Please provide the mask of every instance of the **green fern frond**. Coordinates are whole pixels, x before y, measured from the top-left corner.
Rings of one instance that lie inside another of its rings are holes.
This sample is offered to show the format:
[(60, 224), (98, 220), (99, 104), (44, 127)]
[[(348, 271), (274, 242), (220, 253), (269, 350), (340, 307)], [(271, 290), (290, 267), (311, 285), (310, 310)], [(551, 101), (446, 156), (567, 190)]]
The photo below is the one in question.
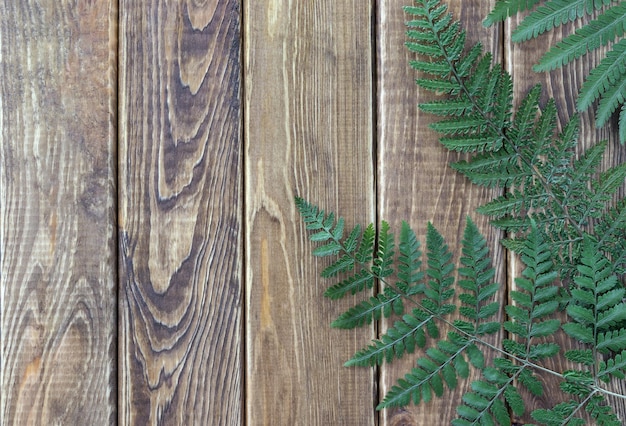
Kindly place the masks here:
[(348, 277), (336, 284), (330, 287), (325, 291), (324, 295), (333, 300), (342, 298), (347, 294), (355, 294), (366, 289), (371, 289), (374, 284), (374, 275), (370, 272), (362, 268), (359, 272)]
[(471, 386), (472, 391), (464, 394), (462, 398), (462, 404), (457, 407), (458, 418), (452, 421), (453, 426), (462, 426), (482, 424), (512, 424), (511, 415), (505, 401), (514, 409), (513, 414), (520, 415), (525, 411), (523, 400), (513, 385), (514, 377), (495, 367), (489, 367), (483, 370), (484, 380), (474, 381)]
[[(596, 127), (602, 127), (615, 111), (624, 104), (626, 93), (623, 83), (626, 77), (624, 34), (626, 30), (626, 5), (622, 2), (612, 7), (607, 7), (616, 0), (549, 0), (525, 17), (512, 34), (513, 41), (520, 42), (529, 40), (564, 23), (579, 20), (595, 11), (600, 11), (597, 18), (585, 23), (574, 33), (559, 42), (545, 53), (534, 69), (538, 71), (550, 71), (603, 46), (612, 43), (615, 39), (619, 39), (610, 49), (605, 58), (586, 78), (578, 97), (577, 105), (580, 112), (589, 108), (595, 100), (600, 99), (596, 115)], [(515, 7), (515, 3), (509, 8), (498, 2), (491, 14), (503, 18), (502, 10), (510, 10), (507, 16), (524, 9), (523, 7)], [(626, 112), (621, 111), (619, 136), (622, 143), (626, 142)], [(491, 25), (496, 21), (488, 16), (486, 24)]]
[(454, 289), (451, 287), (454, 282), (454, 264), (451, 262), (452, 256), (445, 241), (441, 235), (433, 225), (429, 223), (427, 229), (427, 267), (426, 274), (428, 278), (424, 291), (425, 298), (421, 302), (426, 309), (436, 315), (442, 316), (453, 312), (456, 308), (455, 304), (448, 303), (454, 294)]
[(374, 275), (380, 278), (386, 277), (394, 273), (394, 269), (390, 267), (393, 262), (394, 250), (394, 236), (390, 233), (389, 223), (382, 221), (378, 237), (378, 244), (377, 255), (373, 262), (372, 271)]
[(572, 22), (586, 14), (591, 14), (596, 9), (600, 9), (604, 4), (609, 4), (612, 0), (550, 0), (526, 17), (515, 30), (512, 34), (512, 40), (516, 42), (525, 41), (537, 37), (543, 33), (568, 22)]
[(624, 104), (624, 100), (626, 99), (626, 79), (622, 79), (615, 84), (610, 86), (602, 95), (596, 111), (596, 124), (600, 126), (604, 125), (620, 105)]
[(413, 353), (416, 346), (423, 347), (426, 343), (426, 329), (433, 338), (438, 338), (438, 330), (434, 323), (434, 316), (416, 308), (409, 314), (405, 314), (401, 321), (397, 321), (380, 338), (373, 341), (371, 345), (357, 352), (350, 360), (345, 363), (346, 366), (365, 366), (382, 364), (384, 360), (388, 363), (397, 358), (401, 358), (404, 353)]
[(404, 310), (402, 295), (396, 292), (390, 288), (386, 288), (383, 292), (371, 297), (366, 301), (360, 303), (342, 314), (335, 320), (331, 324), (331, 328), (350, 329), (363, 326), (369, 324), (373, 321), (379, 320), (381, 316), (388, 317), (393, 313), (397, 315), (402, 315)]
[[(609, 98), (608, 94), (619, 92), (615, 89), (624, 78), (624, 68), (626, 65), (626, 39), (621, 39), (618, 43), (613, 46), (612, 50), (608, 52), (605, 58), (590, 72), (581, 89), (577, 104), (579, 111), (585, 111), (597, 98)], [(605, 117), (608, 112), (603, 112)], [(597, 122), (600, 119), (596, 118)]]
[(534, 66), (534, 70), (538, 72), (545, 71), (550, 71), (562, 66), (592, 51), (613, 41), (617, 37), (622, 37), (626, 29), (626, 3), (621, 3), (607, 10), (596, 19), (576, 30), (575, 33), (565, 38), (553, 46), (543, 55), (538, 64)]
[(440, 341), (436, 347), (428, 350), (426, 356), (420, 357), (417, 361), (417, 366), (401, 379), (388, 391), (383, 400), (376, 408), (380, 410), (385, 408), (406, 406), (411, 402), (416, 405), (422, 402), (427, 403), (432, 399), (433, 393), (438, 397), (442, 397), (444, 390), (443, 383), (451, 390), (457, 386), (458, 378), (466, 379), (469, 375), (468, 360), (474, 367), (479, 369), (483, 368), (484, 358), (482, 353), (476, 346), (473, 341), (465, 339), (451, 332), (448, 339)]
[(609, 359), (606, 361), (603, 360), (599, 362), (598, 377), (605, 382), (609, 382), (611, 377), (614, 377), (620, 380), (624, 380), (626, 377), (626, 351), (622, 351), (613, 358)]
[(462, 243), (462, 256), (460, 260), (462, 267), (458, 268), (459, 277), (458, 286), (466, 291), (458, 295), (462, 304), (458, 311), (469, 321), (457, 320), (453, 323), (456, 327), (471, 335), (480, 336), (497, 332), (501, 329), (501, 324), (496, 321), (490, 321), (499, 311), (501, 306), (496, 302), (490, 301), (499, 289), (499, 284), (491, 281), (495, 275), (495, 270), (491, 265), (491, 261), (488, 256), (489, 252), (485, 238), (481, 235), (473, 221), (468, 216)]
[(504, 21), (507, 18), (513, 16), (519, 12), (520, 12), (532, 9), (540, 0), (498, 0), (495, 4), (493, 9), (485, 19), (483, 23), (486, 27), (488, 27), (498, 22)]
[(399, 252), (397, 274), (398, 278), (397, 287), (409, 296), (423, 292), (425, 287), (422, 281), (424, 277), (424, 273), (420, 269), (422, 264), (421, 259), (422, 254), (420, 250), (420, 244), (414, 232), (407, 223), (403, 220), (399, 240)]
[[(613, 327), (626, 319), (626, 305), (623, 301), (626, 291), (612, 272), (611, 263), (598, 249), (597, 244), (588, 236), (584, 241), (581, 263), (578, 267), (579, 274), (574, 279), (576, 286), (571, 292), (572, 299), (566, 310), (573, 321), (563, 325), (564, 331), (572, 337), (584, 343), (593, 345), (597, 348), (600, 333), (612, 332), (602, 337), (602, 347), (609, 347), (615, 331)], [(615, 337), (622, 338), (621, 333), (617, 333)]]

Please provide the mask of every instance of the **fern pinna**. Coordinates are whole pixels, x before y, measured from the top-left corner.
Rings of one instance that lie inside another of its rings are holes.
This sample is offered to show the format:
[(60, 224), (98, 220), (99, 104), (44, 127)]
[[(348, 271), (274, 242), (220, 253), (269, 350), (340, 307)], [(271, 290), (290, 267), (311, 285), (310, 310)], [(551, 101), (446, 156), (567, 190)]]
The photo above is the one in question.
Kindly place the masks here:
[(603, 126), (619, 107), (619, 136), (622, 143), (626, 141), (626, 41), (623, 37), (626, 30), (626, 3), (613, 0), (550, 0), (541, 2), (537, 0), (498, 0), (493, 9), (483, 23), (488, 26), (514, 15), (519, 12), (532, 9), (536, 4), (543, 3), (525, 17), (512, 33), (512, 41), (519, 42), (530, 40), (563, 24), (575, 21), (595, 13), (597, 17), (588, 21), (573, 33), (558, 42), (547, 51), (534, 68), (537, 71), (551, 71), (603, 46), (612, 45), (602, 62), (590, 72), (580, 90), (577, 105), (580, 112), (585, 111), (599, 98), (596, 114), (596, 123), (598, 127)]
[[(583, 412), (603, 426), (621, 424), (605, 397), (624, 397), (609, 391), (610, 378), (626, 378), (626, 309), (623, 277), (626, 270), (626, 201), (611, 202), (626, 178), (626, 165), (599, 170), (606, 142), (597, 143), (577, 157), (578, 117), (573, 117), (557, 135), (557, 110), (553, 99), (540, 106), (541, 88), (535, 86), (514, 110), (511, 78), (479, 45), (465, 46), (465, 33), (439, 0), (419, 0), (405, 10), (409, 18), (407, 47), (418, 56), (410, 65), (423, 74), (416, 83), (445, 97), (419, 105), (421, 109), (441, 117), (430, 126), (441, 135), (441, 143), (448, 149), (467, 153), (466, 159), (450, 165), (477, 185), (502, 188), (502, 195), (479, 207), (478, 212), (490, 216), (493, 224), (510, 236), (502, 244), (519, 255), (525, 267), (510, 295), (511, 303), (503, 308), (493, 299), (498, 289), (485, 240), (468, 217), (458, 266), (439, 232), (429, 223), (426, 238), (426, 262), (422, 261), (421, 246), (408, 224), (403, 222), (397, 243), (387, 223), (353, 228), (346, 236), (344, 219), (327, 213), (299, 197), (295, 202), (313, 241), (320, 244), (312, 254), (335, 259), (320, 274), (334, 281), (324, 294), (331, 299), (366, 293), (366, 297), (331, 323), (336, 328), (357, 328), (387, 316), (394, 324), (346, 362), (346, 366), (377, 366), (420, 350), (415, 366), (391, 388), (377, 408), (425, 403), (464, 383), (473, 368), (480, 378), (468, 384), (453, 425), (509, 424), (526, 411), (520, 389), (539, 396), (544, 392), (536, 372), (559, 376), (562, 390), (572, 398), (547, 409), (533, 409), (530, 414), (535, 421), (549, 425), (574, 425), (583, 423)], [(580, 368), (554, 372), (541, 365), (551, 357), (564, 357)], [(578, 343), (578, 349), (565, 351), (549, 339), (560, 329)], [(510, 2), (510, 13), (536, 3)], [(506, 337), (496, 346), (486, 336), (496, 334)], [(561, 324), (559, 312), (565, 309), (566, 323)], [(444, 336), (440, 330), (443, 323), (449, 331)]]

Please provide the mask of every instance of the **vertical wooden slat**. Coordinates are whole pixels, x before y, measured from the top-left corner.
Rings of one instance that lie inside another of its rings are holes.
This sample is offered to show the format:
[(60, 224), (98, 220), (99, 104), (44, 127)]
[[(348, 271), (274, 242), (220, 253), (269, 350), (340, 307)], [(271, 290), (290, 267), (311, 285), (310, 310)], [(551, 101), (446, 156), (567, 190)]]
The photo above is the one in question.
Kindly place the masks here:
[[(406, 0), (381, 1), (377, 22), (378, 55), (378, 190), (380, 218), (388, 221), (392, 228), (399, 229), (401, 220), (406, 220), (411, 224), (421, 242), (425, 245), (426, 225), (429, 220), (445, 237), (457, 260), (468, 214), (489, 240), (490, 253), (497, 269), (496, 279), (504, 286), (503, 251), (498, 242), (499, 235), (490, 227), (485, 219), (473, 212), (477, 206), (493, 197), (495, 193), (474, 186), (465, 178), (448, 167), (449, 162), (459, 160), (460, 156), (449, 152), (439, 144), (437, 135), (427, 125), (434, 120), (431, 115), (419, 111), (417, 104), (433, 98), (433, 94), (418, 88), (413, 81), (420, 75), (409, 67), (409, 62), (413, 57), (404, 46), (406, 39), (404, 22), (411, 17), (404, 15), (402, 7), (412, 3)], [(388, 409), (381, 414), (381, 425), (436, 425), (449, 424), (456, 416), (456, 409), (465, 386), (461, 383), (454, 392), (446, 390), (445, 397), (417, 406), (410, 406), (405, 409)], [(460, 20), (467, 33), (468, 44), (480, 41), (496, 58), (501, 54), (498, 29), (483, 29), (481, 22), (493, 3), (479, 0), (447, 1), (455, 20)], [(415, 366), (415, 359), (422, 354), (417, 352), (382, 368), (380, 383), (381, 398), (401, 378)], [(391, 324), (387, 322), (382, 325), (382, 331)], [(447, 332), (442, 326), (441, 333)]]
[(322, 296), (324, 289), (333, 282), (319, 279), (318, 274), (327, 263), (313, 260), (307, 233), (294, 206), (294, 196), (301, 196), (329, 211), (334, 211), (346, 217), (346, 227), (374, 221), (372, 135), (371, 2), (362, 0), (315, 2), (303, 1), (264, 0), (244, 2), (245, 75), (246, 259), (247, 425), (365, 425), (374, 423), (375, 385), (371, 368), (347, 369), (341, 365), (373, 337), (373, 328), (350, 331), (329, 329), (329, 322), (356, 300), (352, 298), (345, 303), (331, 302)]
[[(583, 22), (570, 23), (559, 27), (533, 40), (522, 43), (512, 43), (511, 33), (528, 13), (521, 13), (505, 22), (504, 45), (507, 69), (513, 75), (514, 89), (514, 98), (517, 105), (525, 97), (532, 86), (541, 83), (543, 92), (543, 105), (549, 98), (554, 98), (557, 106), (559, 130), (576, 112), (576, 100), (582, 83), (591, 70), (598, 65), (606, 53), (607, 48), (601, 48), (564, 67), (548, 73), (535, 73), (531, 67), (538, 62), (548, 48), (576, 30)], [(577, 152), (581, 153), (588, 148), (603, 140), (608, 140), (608, 147), (603, 158), (602, 169), (617, 165), (626, 161), (626, 147), (619, 145), (617, 117), (608, 125), (601, 128), (595, 128), (594, 110), (591, 109), (580, 114), (581, 127)], [(559, 388), (560, 379), (551, 375), (538, 374), (545, 388), (543, 397), (534, 397), (525, 393), (526, 403), (529, 411), (539, 408), (549, 408), (562, 401), (569, 400), (570, 396), (563, 394)], [(511, 256), (509, 260), (509, 287), (514, 289), (514, 277), (518, 276), (523, 266), (517, 257)], [(545, 367), (561, 372), (576, 365), (567, 362), (563, 357), (545, 360)], [(561, 331), (555, 337), (556, 342), (565, 350), (573, 348), (574, 344), (570, 338)], [(626, 417), (626, 404), (619, 397), (610, 400), (623, 421)], [(621, 381), (615, 381), (613, 390), (617, 392), (626, 392), (626, 384)], [(522, 421), (533, 421), (528, 414)], [(624, 197), (624, 188), (619, 193), (619, 197)], [(568, 321), (564, 315), (561, 321)]]
[(237, 425), (242, 421), (241, 301), (242, 297), (241, 260), (241, 130), (240, 5), (237, 0), (199, 2), (187, 0), (165, 2), (157, 0), (140, 1), (122, 0), (120, 4), (120, 294), (120, 351), (119, 398), (120, 424)]
[(116, 417), (116, 315), (115, 163), (116, 153), (116, 81), (117, 1), (6, 0), (1, 2), (0, 35), (0, 175), (1, 339), (2, 351), (0, 424), (114, 424)]

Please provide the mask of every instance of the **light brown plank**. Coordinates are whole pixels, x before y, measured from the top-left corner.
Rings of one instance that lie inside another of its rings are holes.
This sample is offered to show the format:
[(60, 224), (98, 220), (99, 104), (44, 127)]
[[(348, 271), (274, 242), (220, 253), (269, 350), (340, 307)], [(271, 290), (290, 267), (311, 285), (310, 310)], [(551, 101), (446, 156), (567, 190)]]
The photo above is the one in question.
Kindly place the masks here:
[(125, 1), (120, 2), (120, 264), (120, 349), (119, 402), (120, 424), (187, 424), (236, 425), (242, 422), (241, 257), (241, 128), (240, 7), (238, 1)]
[[(580, 88), (589, 71), (599, 63), (605, 55), (606, 49), (602, 48), (562, 68), (549, 73), (536, 73), (532, 69), (549, 47), (573, 32), (582, 25), (582, 21), (565, 25), (545, 34), (534, 40), (522, 43), (511, 43), (510, 38), (511, 33), (527, 13), (523, 13), (506, 21), (505, 26), (505, 47), (508, 71), (513, 75), (515, 97), (517, 105), (535, 84), (542, 84), (544, 103), (549, 97), (555, 99), (559, 115), (559, 127), (576, 112), (576, 99)], [(619, 144), (617, 120), (602, 128), (596, 128), (594, 122), (594, 110), (590, 109), (580, 115), (581, 123), (578, 153), (582, 153), (587, 148), (602, 140), (610, 141), (601, 167), (605, 168), (622, 163), (626, 160), (626, 148)], [(552, 376), (539, 374), (545, 388), (544, 397), (534, 397), (525, 394), (528, 411), (539, 408), (550, 408), (561, 401), (568, 400), (569, 396), (563, 394), (559, 388), (559, 380)], [(561, 358), (545, 361), (545, 367), (561, 372), (575, 366)], [(510, 288), (514, 287), (513, 277), (518, 275), (523, 266), (517, 258), (511, 256), (508, 267)], [(556, 340), (565, 351), (574, 347), (572, 340), (562, 332), (556, 335)], [(626, 419), (626, 402), (615, 398), (612, 400), (621, 419)], [(626, 384), (615, 381), (613, 391), (622, 393), (626, 392)], [(529, 415), (519, 421), (533, 421)], [(620, 197), (624, 196), (623, 188), (620, 192)], [(563, 322), (568, 319), (563, 315)]]
[[(379, 217), (388, 221), (393, 229), (400, 229), (401, 220), (409, 221), (425, 249), (426, 224), (429, 220), (445, 237), (457, 260), (468, 214), (489, 240), (490, 252), (497, 270), (496, 280), (504, 285), (503, 251), (498, 242), (499, 236), (484, 218), (473, 212), (477, 206), (493, 197), (495, 193), (477, 187), (448, 167), (448, 163), (461, 159), (458, 155), (450, 153), (438, 143), (437, 135), (427, 127), (434, 117), (418, 110), (417, 104), (433, 98), (432, 94), (417, 87), (413, 81), (420, 76), (407, 65), (413, 57), (404, 46), (406, 28), (404, 24), (410, 17), (404, 15), (402, 7), (412, 2), (404, 0), (380, 2), (377, 24), (378, 54), (378, 193)], [(465, 388), (461, 383), (455, 391), (448, 391), (444, 397), (418, 406), (411, 405), (404, 409), (387, 409), (382, 412), (380, 425), (444, 425), (456, 417), (456, 409)], [(481, 22), (493, 3), (479, 0), (446, 1), (455, 19), (461, 21), (468, 34), (468, 44), (480, 41), (496, 58), (500, 56), (499, 29), (483, 29)], [(380, 398), (415, 365), (415, 359), (423, 354), (417, 351), (381, 368)], [(387, 320), (381, 326), (382, 331), (390, 325)], [(446, 332), (443, 326), (441, 332)]]
[(115, 1), (7, 0), (0, 3), (0, 138), (0, 193), (1, 291), (2, 397), (0, 416), (2, 424), (114, 424), (116, 419), (116, 316), (115, 197), (116, 115), (116, 73), (117, 13)]
[(371, 369), (347, 369), (341, 365), (374, 336), (372, 327), (353, 331), (331, 330), (328, 325), (348, 304), (329, 301), (322, 296), (324, 289), (332, 283), (317, 277), (327, 262), (315, 261), (311, 254), (312, 246), (294, 204), (294, 196), (299, 195), (329, 211), (334, 211), (346, 217), (346, 227), (374, 221), (373, 165), (372, 161), (373, 91), (370, 35), (372, 3), (363, 0), (328, 2), (264, 0), (244, 2), (245, 73), (246, 237), (246, 309), (247, 425), (374, 425), (375, 386)]

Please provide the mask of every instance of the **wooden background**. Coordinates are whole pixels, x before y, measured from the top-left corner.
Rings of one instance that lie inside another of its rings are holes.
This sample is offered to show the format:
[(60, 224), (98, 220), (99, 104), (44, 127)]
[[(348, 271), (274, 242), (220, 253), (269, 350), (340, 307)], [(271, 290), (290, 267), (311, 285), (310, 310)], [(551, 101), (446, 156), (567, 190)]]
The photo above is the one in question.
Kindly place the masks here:
[[(417, 90), (404, 45), (404, 0), (257, 0), (2, 0), (0, 7), (0, 135), (2, 405), (0, 424), (85, 425), (123, 424), (202, 425), (446, 425), (454, 416), (459, 390), (427, 406), (373, 412), (378, 399), (412, 363), (411, 358), (377, 369), (342, 367), (343, 362), (378, 333), (385, 324), (350, 332), (330, 329), (327, 324), (347, 305), (331, 304), (321, 296), (327, 283), (316, 278), (325, 264), (315, 261), (292, 199), (298, 195), (347, 217), (348, 226), (386, 219), (396, 228), (403, 218), (411, 222), (423, 241), (426, 221), (433, 221), (456, 250), (468, 213), (488, 236), (499, 282), (506, 283), (517, 266), (498, 245), (499, 236), (473, 208), (495, 194), (479, 189), (445, 166), (458, 156), (443, 151), (416, 105), (430, 96)], [(485, 30), (481, 23), (494, 1), (450, 0), (451, 8), (469, 32), (470, 42), (480, 40), (513, 74), (519, 97), (539, 80), (558, 101), (563, 119), (574, 111), (573, 100), (584, 74), (600, 55), (548, 75), (530, 71), (552, 36), (520, 46), (509, 43), (510, 24)], [(603, 137), (610, 140), (607, 164), (625, 161), (625, 152), (615, 140), (615, 128), (593, 129), (591, 114), (584, 114), (582, 145)]]

